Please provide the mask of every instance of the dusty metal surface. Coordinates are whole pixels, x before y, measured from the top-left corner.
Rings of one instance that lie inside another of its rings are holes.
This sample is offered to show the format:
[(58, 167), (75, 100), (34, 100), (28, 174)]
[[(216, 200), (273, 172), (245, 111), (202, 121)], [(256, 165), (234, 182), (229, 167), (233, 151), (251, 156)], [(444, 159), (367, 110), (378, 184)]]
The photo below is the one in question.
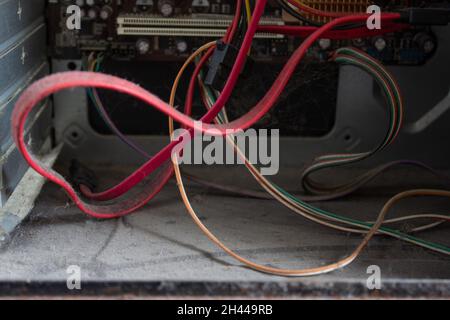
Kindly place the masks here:
[[(0, 208), (0, 246), (9, 240), (10, 236), (19, 225), (28, 215), (32, 211), (35, 202), (39, 195), (46, 180), (32, 169), (28, 168), (17, 186), (4, 206)], [(40, 157), (40, 161), (44, 164), (51, 167), (55, 162), (63, 146), (61, 146)], [(42, 148), (44, 150), (48, 150), (50, 146), (50, 141), (49, 138)]]
[[(322, 276), (303, 279), (274, 277), (249, 270), (229, 258), (203, 236), (189, 218), (179, 198), (175, 184), (171, 183), (152, 203), (136, 214), (118, 220), (100, 221), (87, 218), (71, 203), (63, 192), (53, 185), (46, 185), (31, 215), (0, 254), (0, 287), (2, 294), (81, 294), (169, 296), (192, 295), (196, 296), (309, 297), (378, 297), (382, 296), (419, 297), (425, 296), (450, 297), (450, 258), (413, 247), (400, 241), (382, 237), (373, 241), (356, 262), (343, 270)], [(321, 265), (334, 261), (348, 253), (359, 243), (361, 237), (338, 232), (324, 228), (297, 216), (275, 202), (218, 195), (195, 185), (189, 188), (193, 204), (206, 224), (225, 242), (244, 256), (269, 265), (300, 268)], [(385, 200), (395, 192), (418, 186), (432, 187), (441, 186), (442, 181), (431, 175), (412, 169), (400, 169), (385, 174), (353, 198), (319, 204), (324, 208), (362, 219), (373, 219)], [(401, 204), (391, 216), (409, 213), (432, 212), (445, 213), (450, 201), (441, 199), (415, 199)], [(256, 185), (243, 169), (201, 169), (216, 181), (232, 182), (252, 188)], [(85, 291), (80, 292), (68, 291), (66, 286), (67, 268), (71, 265), (80, 265)], [(382, 290), (371, 291), (366, 288), (367, 267), (374, 264), (380, 266), (382, 273)], [(449, 224), (435, 230), (421, 233), (420, 237), (449, 245)], [(107, 185), (125, 175), (131, 168), (103, 167), (97, 169), (106, 176), (102, 181)], [(298, 170), (283, 170), (279, 179), (289, 190), (298, 187)], [(350, 169), (335, 175), (337, 179), (356, 173)]]

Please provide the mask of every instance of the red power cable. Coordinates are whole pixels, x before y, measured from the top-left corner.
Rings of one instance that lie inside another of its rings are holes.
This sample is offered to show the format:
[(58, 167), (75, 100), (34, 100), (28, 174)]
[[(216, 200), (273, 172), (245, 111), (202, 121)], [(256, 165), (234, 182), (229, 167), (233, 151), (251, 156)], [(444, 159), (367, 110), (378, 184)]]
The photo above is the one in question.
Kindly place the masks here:
[[(215, 135), (222, 135), (229, 132), (247, 128), (252, 125), (262, 117), (274, 103), (274, 99), (276, 100), (292, 74), (296, 66), (303, 57), (307, 50), (315, 41), (321, 37), (328, 31), (339, 25), (348, 23), (365, 21), (368, 15), (356, 15), (337, 19), (316, 30), (309, 40), (304, 42), (294, 54), (288, 62), (273, 86), (262, 100), (248, 113), (239, 119), (224, 125), (214, 125), (204, 124), (205, 121), (210, 122), (216, 116), (225, 103), (225, 99), (228, 99), (230, 92), (224, 90), (214, 106), (202, 119), (203, 125), (199, 130), (205, 133)], [(158, 157), (164, 158), (169, 157), (176, 141), (162, 150), (155, 158), (145, 164), (137, 171), (117, 186), (104, 192), (90, 195), (97, 200), (108, 200), (122, 194), (139, 182), (141, 177), (152, 172), (155, 168), (155, 164), (152, 160), (162, 160)], [(385, 14), (382, 19), (389, 21), (400, 18), (399, 14)], [(241, 64), (245, 60), (238, 56), (236, 63)], [(190, 137), (183, 136), (181, 140), (189, 139)], [(233, 80), (233, 87), (237, 79), (237, 75)], [(187, 125), (192, 128), (192, 122)], [(183, 121), (176, 120), (186, 125)], [(232, 70), (231, 76), (235, 76)], [(244, 50), (244, 58), (246, 55)], [(279, 86), (283, 83), (283, 87)], [(240, 52), (242, 54), (242, 47)], [(190, 132), (192, 137), (192, 130)]]
[[(195, 84), (191, 81), (188, 91), (184, 113), (189, 116), (191, 115), (192, 111), (192, 105), (193, 93), (195, 89)], [(193, 74), (192, 79), (196, 79), (201, 70), (204, 66), (213, 52), (214, 48), (215, 47), (211, 47), (205, 54), (199, 62), (195, 69)], [(94, 200), (101, 200), (106, 195), (102, 193), (94, 193), (85, 185), (80, 185), (80, 190), (84, 196)], [(187, 128), (185, 125), (182, 127)], [(152, 158), (149, 162), (153, 160)], [(168, 159), (165, 160), (168, 161)]]
[(238, 28), (241, 14), (242, 2), (242, 0), (237, 0), (236, 5), (236, 9), (234, 18), (232, 24), (231, 24), (229, 29), (223, 40), (224, 40), (225, 43), (229, 43), (234, 37)]
[[(203, 125), (202, 129), (212, 130), (212, 134), (216, 135), (217, 133), (214, 126), (209, 125), (221, 110), (230, 97), (238, 78), (242, 70), (252, 43), (260, 19), (264, 11), (267, 0), (259, 0), (256, 5), (253, 14), (253, 19), (249, 26), (236, 60), (227, 82), (220, 96), (213, 107), (201, 119)], [(150, 174), (160, 166), (160, 164), (170, 158), (173, 149), (179, 142), (173, 141), (164, 148), (151, 159), (128, 177), (114, 187), (99, 193), (93, 193), (83, 188), (83, 193), (92, 199), (101, 201), (110, 200), (120, 196), (124, 194), (138, 183), (145, 177)], [(170, 107), (174, 113), (173, 118), (185, 126), (191, 128), (195, 127), (196, 121), (176, 111)], [(195, 130), (191, 129), (188, 134), (180, 137), (180, 140), (189, 140)], [(177, 116), (183, 116), (183, 121)]]
[[(337, 40), (352, 39), (373, 37), (384, 34), (402, 31), (410, 28), (410, 26), (406, 24), (392, 23), (385, 23), (382, 29), (377, 29), (371, 30), (365, 27), (356, 28), (347, 30), (331, 30), (323, 34), (322, 38)], [(267, 25), (260, 25), (258, 28), (258, 32), (262, 32), (280, 34), (305, 38), (309, 36), (316, 31), (317, 31), (318, 27), (306, 26), (289, 26)]]
[[(202, 119), (202, 128), (197, 128), (195, 120), (179, 112), (166, 103), (144, 89), (128, 81), (108, 75), (86, 72), (67, 72), (48, 76), (31, 85), (20, 97), (14, 109), (12, 119), (12, 134), (19, 149), (28, 163), (40, 174), (64, 188), (79, 208), (86, 213), (98, 218), (106, 218), (120, 216), (131, 212), (142, 206), (162, 188), (161, 180), (169, 179), (172, 172), (163, 168), (168, 165), (172, 150), (179, 142), (173, 142), (161, 150), (158, 154), (123, 181), (114, 187), (102, 193), (92, 195), (93, 200), (109, 200), (117, 198), (125, 194), (133, 187), (142, 181), (158, 168), (163, 165), (162, 173), (158, 173), (158, 178), (149, 182), (151, 189), (140, 192), (137, 196), (117, 199), (118, 203), (103, 205), (93, 205), (82, 200), (67, 181), (61, 176), (50, 168), (45, 168), (28, 151), (23, 132), (27, 116), (36, 105), (44, 98), (60, 90), (76, 87), (93, 87), (113, 90), (131, 95), (158, 109), (190, 129), (190, 133), (194, 132), (194, 127), (207, 134), (220, 135), (249, 127), (259, 120), (274, 104), (283, 90), (299, 63), (314, 42), (336, 26), (349, 23), (361, 22), (367, 20), (367, 15), (355, 15), (339, 18), (323, 26), (310, 35), (293, 54), (272, 86), (261, 101), (246, 114), (240, 118), (227, 124), (219, 125), (213, 125), (209, 124), (221, 110), (230, 96), (244, 63), (267, 0), (262, 0), (257, 2), (251, 23), (233, 69), (222, 93), (215, 104)], [(400, 18), (400, 14), (383, 14), (382, 19), (386, 21), (392, 21)], [(181, 136), (183, 141), (190, 139), (191, 135), (187, 134)]]
[[(86, 185), (80, 185), (80, 190), (84, 196), (93, 200), (97, 200), (101, 201), (106, 199), (108, 200), (117, 197), (117, 192), (116, 194), (114, 190), (111, 194), (109, 191), (96, 193), (92, 192)], [(223, 39), (223, 41), (227, 43), (232, 40), (236, 32), (239, 22), (241, 14), (242, 0), (238, 0), (236, 6), (236, 10), (234, 18)], [(175, 144), (173, 143), (164, 149), (148, 162), (150, 164), (153, 160), (153, 163), (147, 168), (149, 173), (145, 172), (145, 174), (143, 170), (139, 173), (148, 175), (159, 166), (161, 162), (168, 161), (168, 159), (164, 160), (167, 156), (172, 150)], [(214, 51), (214, 47), (211, 47), (202, 58), (193, 73), (198, 75), (203, 67)], [(192, 101), (188, 102), (186, 102), (184, 113), (190, 116), (192, 112)], [(192, 83), (192, 81), (188, 90), (194, 90)], [(171, 170), (170, 175), (173, 175), (173, 170)], [(121, 193), (122, 189), (117, 188)], [(188, 94), (188, 98), (190, 96), (192, 100), (192, 96)], [(162, 188), (164, 185), (158, 187)], [(167, 182), (161, 182), (164, 184)], [(185, 124), (183, 127), (186, 128)], [(167, 175), (169, 174), (167, 171)]]

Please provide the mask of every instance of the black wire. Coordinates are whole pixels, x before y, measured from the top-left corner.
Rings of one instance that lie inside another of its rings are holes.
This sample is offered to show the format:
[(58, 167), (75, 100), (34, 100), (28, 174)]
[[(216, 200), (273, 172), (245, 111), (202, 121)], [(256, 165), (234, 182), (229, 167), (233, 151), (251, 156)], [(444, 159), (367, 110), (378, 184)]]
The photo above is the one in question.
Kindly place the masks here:
[(242, 4), (240, 20), (237, 32), (235, 36), (235, 38), (230, 41), (234, 46), (239, 47), (242, 43), (246, 33), (248, 26), (246, 12), (246, 7), (243, 1), (242, 0)]

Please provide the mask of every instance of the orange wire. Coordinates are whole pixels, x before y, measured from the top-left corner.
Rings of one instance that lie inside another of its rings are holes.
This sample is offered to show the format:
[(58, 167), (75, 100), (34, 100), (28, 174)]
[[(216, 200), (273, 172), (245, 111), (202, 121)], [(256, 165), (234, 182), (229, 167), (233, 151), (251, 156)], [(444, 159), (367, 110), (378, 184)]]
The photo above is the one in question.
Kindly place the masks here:
[(333, 18), (337, 18), (345, 16), (352, 13), (337, 12), (321, 11), (323, 10), (316, 9), (301, 2), (296, 0), (287, 0), (290, 4), (294, 6), (300, 10), (313, 15), (321, 17)]

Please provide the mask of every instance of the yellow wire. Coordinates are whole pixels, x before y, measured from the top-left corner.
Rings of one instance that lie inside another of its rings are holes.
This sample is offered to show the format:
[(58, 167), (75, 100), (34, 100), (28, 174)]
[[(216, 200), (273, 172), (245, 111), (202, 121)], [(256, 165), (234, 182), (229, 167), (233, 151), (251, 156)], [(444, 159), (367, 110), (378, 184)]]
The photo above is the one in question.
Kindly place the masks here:
[[(247, 17), (248, 25), (250, 25), (251, 24), (252, 16), (250, 2), (250, 0), (245, 0), (245, 4)], [(250, 47), (248, 54), (249, 56), (251, 53), (251, 49)]]
[(251, 11), (250, 0), (245, 0), (245, 5), (246, 9), (247, 17), (248, 24), (250, 24), (252, 19), (252, 15)]

